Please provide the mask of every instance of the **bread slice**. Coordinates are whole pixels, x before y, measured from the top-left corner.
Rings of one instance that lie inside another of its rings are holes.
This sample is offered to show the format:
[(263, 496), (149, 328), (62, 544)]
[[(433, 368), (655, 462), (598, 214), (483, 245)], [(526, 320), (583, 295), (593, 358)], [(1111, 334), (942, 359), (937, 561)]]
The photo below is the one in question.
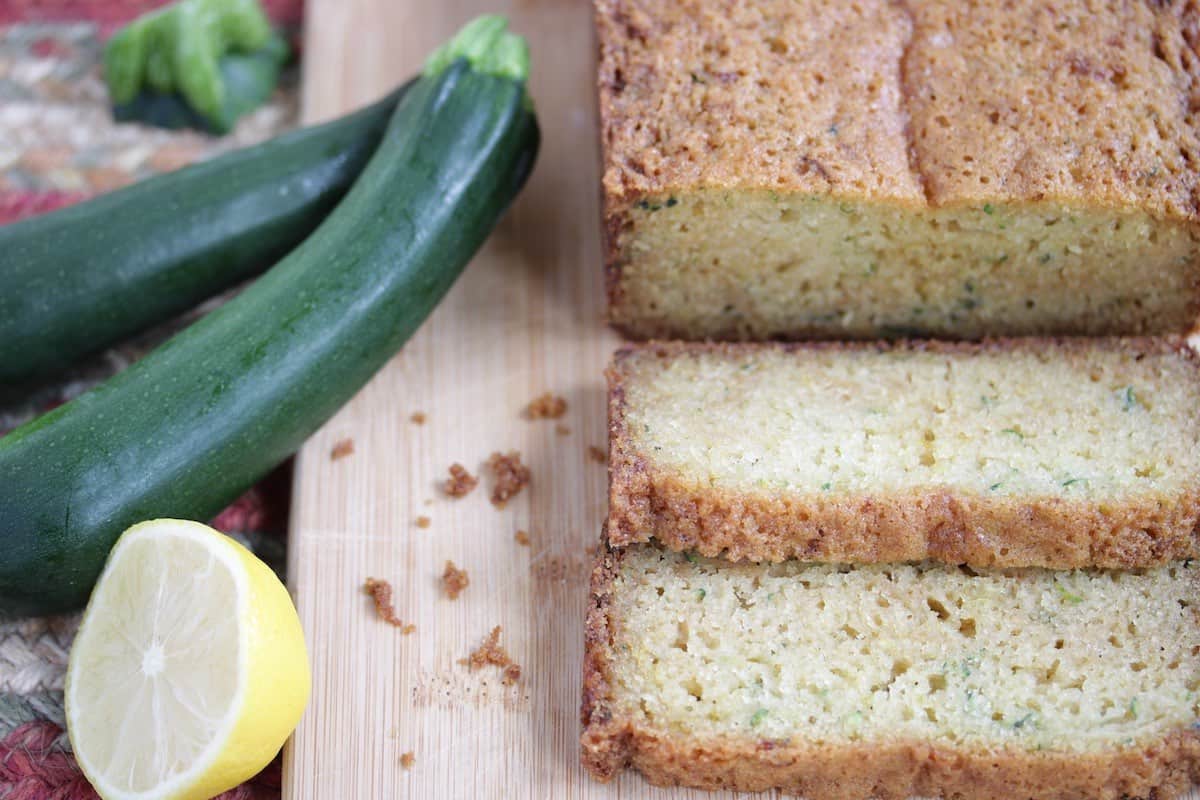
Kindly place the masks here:
[(943, 337), (1186, 333), (1200, 308), (1200, 9), (1196, 3), (1069, 0), (968, 4), (944, 0), (829, 2), (818, 0), (597, 0), (606, 269), (612, 321), (631, 336), (700, 339)]
[(601, 553), (593, 578), (585, 645), (582, 760), (592, 775), (604, 781), (631, 765), (654, 784), (749, 790), (778, 789), (813, 800), (934, 796), (980, 799), (1174, 798), (1200, 777), (1200, 655), (1197, 567), (1179, 563), (1141, 572), (1016, 570), (978, 572), (936, 564), (837, 566), (798, 563), (756, 564), (713, 561), (642, 545)]
[(981, 566), (1142, 567), (1200, 555), (1200, 359), (1183, 341), (1148, 339), (1025, 340), (960, 343), (754, 345), (650, 344), (622, 349), (610, 369), (610, 538), (616, 546), (655, 539), (670, 548), (739, 560), (803, 559), (844, 563), (937, 560)]

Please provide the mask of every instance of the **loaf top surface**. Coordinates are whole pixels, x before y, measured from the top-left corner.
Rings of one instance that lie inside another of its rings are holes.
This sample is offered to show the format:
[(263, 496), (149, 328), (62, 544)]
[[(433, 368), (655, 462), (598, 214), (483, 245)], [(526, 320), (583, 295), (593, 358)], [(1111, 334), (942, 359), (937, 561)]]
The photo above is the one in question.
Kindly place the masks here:
[(1125, 339), (1016, 340), (967, 344), (916, 342), (895, 344), (719, 345), (655, 344), (621, 350), (610, 373), (615, 441), (626, 450), (614, 463), (634, 458), (644, 467), (716, 491), (829, 495), (844, 492), (884, 493), (947, 485), (984, 496), (1047, 496), (1108, 502), (1194, 492), (1200, 480), (1200, 358), (1179, 340)]
[(988, 6), (948, 0), (836, 3), (807, 0), (596, 0), (600, 48), (599, 87), (605, 167), (604, 184), (610, 212), (645, 198), (704, 189), (757, 189), (892, 202), (914, 208), (1046, 201), (1075, 206), (1139, 210), (1158, 217), (1200, 222), (1200, 2), (1041, 2), (1026, 0)]

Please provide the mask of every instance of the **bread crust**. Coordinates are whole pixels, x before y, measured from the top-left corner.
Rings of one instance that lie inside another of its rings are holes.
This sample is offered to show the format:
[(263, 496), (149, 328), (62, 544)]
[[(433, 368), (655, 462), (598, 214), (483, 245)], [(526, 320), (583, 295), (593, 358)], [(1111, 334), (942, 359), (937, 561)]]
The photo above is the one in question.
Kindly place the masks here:
[[(895, 203), (915, 210), (973, 204), (1057, 202), (1081, 208), (1142, 210), (1154, 217), (1200, 223), (1200, 171), (1191, 156), (1200, 143), (1196, 122), (1200, 4), (1193, 0), (1146, 3), (1025, 0), (975, 7), (948, 0), (877, 1), (835, 5), (809, 0), (594, 0), (604, 189), (615, 211), (643, 200), (704, 188), (755, 188)], [(1142, 124), (1151, 114), (1159, 129), (1150, 137)]]
[[(628, 336), (736, 339), (837, 337), (839, 330), (813, 323), (770, 324), (760, 319), (752, 336), (735, 320), (693, 325), (632, 303), (624, 274), (637, 260), (633, 245), (638, 205), (705, 190), (773, 191), (785, 198), (810, 196), (891, 205), (919, 216), (931, 210), (998, 204), (1035, 211), (1057, 203), (1083, 214), (1096, 210), (1180, 223), (1200, 237), (1200, 128), (1197, 124), (1200, 6), (1195, 0), (1154, 3), (1019, 2), (980, 7), (939, 0), (826, 6), (738, 0), (595, 0), (602, 183), (604, 270), (611, 322)], [(983, 333), (1119, 335), (1186, 332), (1200, 312), (1200, 252), (1178, 267), (1188, 287), (1186, 300), (1124, 320), (1106, 317), (1099, 323), (1049, 315), (1034, 330), (983, 328)], [(938, 335), (978, 338), (973, 329), (958, 334), (950, 327)], [(1148, 117), (1158, 126), (1153, 136), (1145, 131)]]
[(624, 768), (633, 767), (654, 785), (754, 791), (773, 789), (812, 800), (904, 800), (912, 796), (957, 798), (961, 800), (1012, 800), (1019, 797), (1052, 800), (1151, 798), (1162, 800), (1179, 796), (1200, 780), (1200, 732), (1182, 728), (1149, 745), (1091, 753), (1031, 752), (1008, 748), (951, 748), (914, 741), (825, 744), (730, 737), (706, 738), (657, 729), (624, 710), (614, 697), (611, 672), (617, 621), (610, 613), (613, 584), (622, 556), (621, 550), (602, 545), (592, 574), (586, 626), (583, 678), (581, 761), (597, 780), (608, 781)]
[[(1095, 340), (1063, 339), (1022, 340), (998, 339), (975, 343), (904, 341), (895, 343), (713, 344), (651, 343), (622, 348), (608, 370), (610, 459), (608, 537), (616, 547), (654, 539), (673, 550), (694, 550), (706, 556), (755, 561), (803, 560), (848, 563), (871, 563), (931, 560), (982, 567), (1139, 568), (1200, 556), (1200, 481), (1175, 495), (1139, 496), (1120, 502), (1069, 500), (1053, 497), (986, 496), (941, 488), (900, 493), (864, 492), (835, 495), (769, 495), (692, 483), (659, 469), (637, 447), (625, 426), (625, 361), (637, 357), (673, 358), (698, 352), (738, 358), (763, 347), (780, 350), (887, 351), (915, 350), (956, 355), (1034, 347), (1057, 349), (1066, 356), (1098, 345)], [(1130, 353), (1177, 353), (1196, 369), (1200, 383), (1200, 357), (1180, 338), (1112, 339), (1101, 343)]]

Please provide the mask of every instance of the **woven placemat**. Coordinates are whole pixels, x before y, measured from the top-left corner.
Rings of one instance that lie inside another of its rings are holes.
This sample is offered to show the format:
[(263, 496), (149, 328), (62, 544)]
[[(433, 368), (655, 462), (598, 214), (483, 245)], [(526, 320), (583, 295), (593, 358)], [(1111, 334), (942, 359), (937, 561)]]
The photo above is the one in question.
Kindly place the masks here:
[[(112, 122), (99, 66), (104, 37), (121, 24), (166, 0), (5, 0), (0, 3), (0, 224), (47, 211), (201, 159), (272, 136), (295, 125), (297, 101), (294, 69), (270, 103), (240, 121), (234, 133), (221, 138)], [(79, 615), (58, 617), (0, 621), (0, 800), (78, 800), (97, 797), (79, 772), (64, 731), (61, 690), (67, 657)], [(67, 401), (135, 360), (165, 337), (221, 302), (220, 298), (187, 315), (94, 358), (56, 380), (15, 395), (0, 388), (0, 435), (43, 411)], [(238, 538), (278, 569), (282, 570), (291, 470), (287, 464), (213, 520), (214, 526)], [(279, 797), (278, 760), (252, 781), (222, 796), (224, 800)], [(263, 0), (274, 21), (295, 32), (302, 17), (302, 0)]]

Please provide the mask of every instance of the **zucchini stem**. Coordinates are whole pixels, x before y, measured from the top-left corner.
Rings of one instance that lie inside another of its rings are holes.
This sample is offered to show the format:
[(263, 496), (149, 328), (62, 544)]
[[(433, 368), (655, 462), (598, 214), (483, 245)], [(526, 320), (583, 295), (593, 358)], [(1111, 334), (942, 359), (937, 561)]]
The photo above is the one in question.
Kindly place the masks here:
[(466, 59), (474, 71), (523, 83), (528, 79), (530, 60), (528, 44), (524, 38), (507, 30), (508, 22), (505, 17), (498, 15), (482, 15), (470, 21), (449, 40), (432, 53), (427, 60), (422, 73), (427, 77), (436, 77), (457, 59)]

